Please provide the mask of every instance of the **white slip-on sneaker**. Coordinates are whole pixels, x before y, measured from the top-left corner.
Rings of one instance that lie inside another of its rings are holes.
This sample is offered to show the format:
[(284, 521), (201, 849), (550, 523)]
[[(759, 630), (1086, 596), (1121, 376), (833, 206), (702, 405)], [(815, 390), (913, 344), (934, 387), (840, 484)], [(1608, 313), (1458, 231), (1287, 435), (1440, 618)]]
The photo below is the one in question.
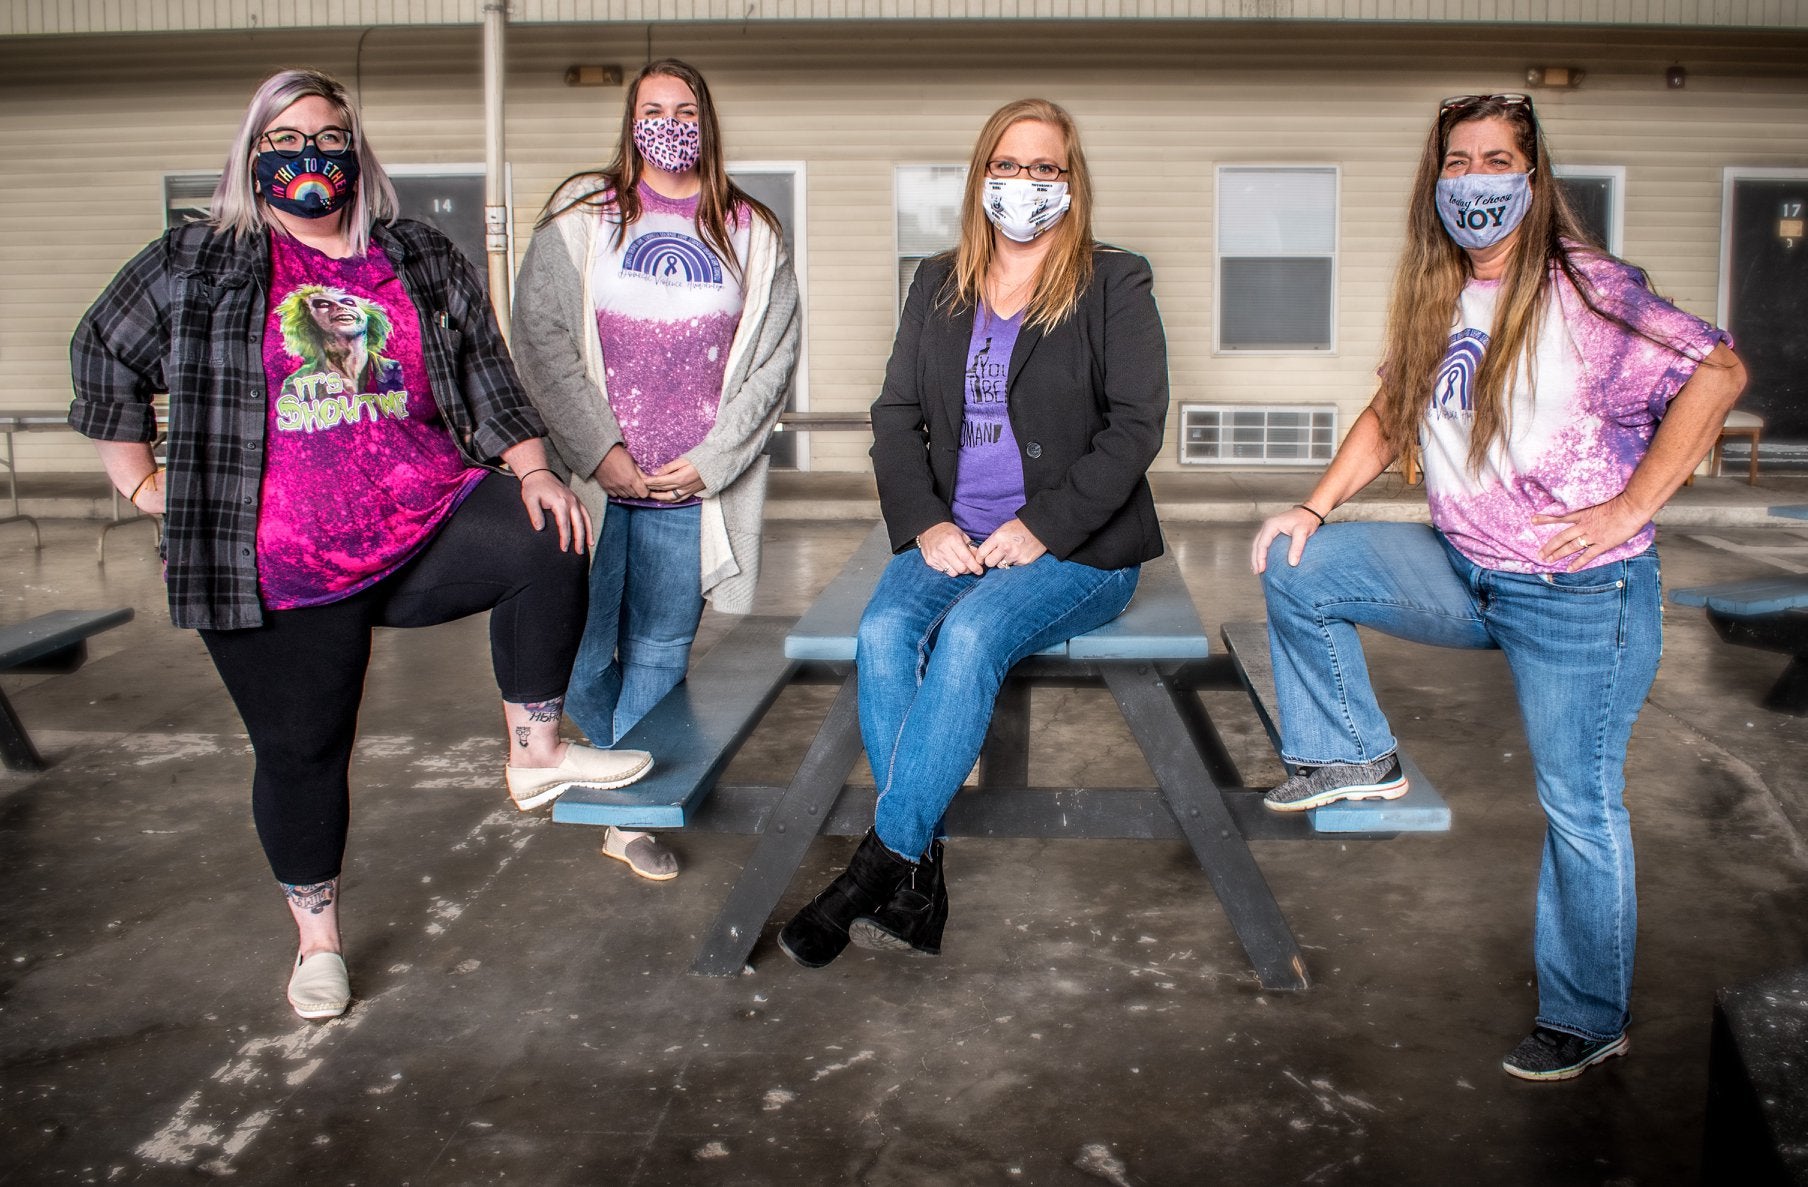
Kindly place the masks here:
[(341, 954), (331, 952), (317, 952), (303, 958), (299, 956), (287, 989), (287, 998), (296, 1015), (307, 1020), (320, 1020), (341, 1016), (347, 1009), (350, 999), (349, 975)]
[(619, 788), (636, 782), (652, 769), (652, 758), (647, 752), (635, 750), (603, 750), (573, 743), (557, 766), (546, 768), (505, 767), (505, 778), (510, 795), (520, 810), (528, 811), (553, 801), (574, 785), (605, 789)]

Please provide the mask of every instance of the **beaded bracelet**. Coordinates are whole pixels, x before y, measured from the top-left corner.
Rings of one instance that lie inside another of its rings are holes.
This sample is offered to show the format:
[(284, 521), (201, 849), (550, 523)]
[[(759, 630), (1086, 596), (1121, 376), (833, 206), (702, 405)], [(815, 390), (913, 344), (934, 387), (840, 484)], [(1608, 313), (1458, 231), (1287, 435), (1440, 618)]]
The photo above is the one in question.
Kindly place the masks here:
[(1299, 509), (1305, 510), (1314, 515), (1318, 520), (1321, 526), (1325, 525), (1326, 521), (1326, 517), (1311, 507), (1303, 503), (1296, 503), (1293, 506)]

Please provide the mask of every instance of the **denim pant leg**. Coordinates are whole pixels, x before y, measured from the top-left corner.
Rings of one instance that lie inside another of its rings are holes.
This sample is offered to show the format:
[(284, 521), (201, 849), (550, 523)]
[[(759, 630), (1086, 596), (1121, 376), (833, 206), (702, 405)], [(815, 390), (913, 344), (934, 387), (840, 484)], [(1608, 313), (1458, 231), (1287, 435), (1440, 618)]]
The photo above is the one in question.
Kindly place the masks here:
[(1547, 827), (1539, 884), (1534, 946), (1539, 988), (1538, 1024), (1597, 1040), (1617, 1037), (1627, 1025), (1636, 935), (1635, 868), (1629, 817), (1624, 804), (1625, 762), (1633, 724), (1652, 685), (1661, 651), (1660, 578), (1654, 549), (1636, 558), (1549, 577), (1492, 572), (1485, 580), (1491, 595), (1487, 618), (1513, 672)]
[(628, 508), (607, 506), (593, 549), (589, 578), (587, 614), (565, 699), (565, 711), (595, 746), (608, 747), (614, 743), (614, 716), (621, 689), (621, 673), (616, 657), (625, 588), (628, 553)]
[[(939, 820), (978, 758), (1005, 674), (1022, 657), (1102, 625), (1122, 612), (1134, 592), (1140, 568), (1099, 569), (1046, 555), (1027, 565), (992, 571), (967, 583), (916, 647), (925, 654), (919, 683), (895, 734), (886, 782), (880, 787), (874, 827), (881, 841), (896, 854), (916, 861), (930, 844)], [(884, 577), (897, 573), (906, 596), (925, 579), (894, 563)], [(939, 581), (947, 581), (912, 556), (918, 568)], [(875, 730), (882, 742), (885, 726), (875, 720)], [(883, 580), (874, 601), (888, 591)]]
[(1269, 552), (1263, 580), (1284, 761), (1297, 766), (1370, 762), (1394, 752), (1397, 743), (1374, 696), (1356, 626), (1363, 625), (1395, 637), (1442, 646), (1479, 649), (1495, 646), (1482, 626), (1466, 569), (1474, 571), (1427, 525), (1395, 523), (1338, 523), (1325, 526), (1311, 536), (1298, 567), (1287, 564), (1288, 536), (1277, 537)]
[(626, 586), (618, 654), (621, 671), (621, 689), (614, 716), (614, 736), (619, 739), (684, 678), (703, 607), (700, 558), (701, 507), (694, 505), (683, 508), (630, 508)]
[(596, 746), (609, 747), (684, 677), (702, 608), (699, 508), (640, 508), (611, 505), (606, 509), (590, 572), (588, 613), (566, 698), (566, 711)]

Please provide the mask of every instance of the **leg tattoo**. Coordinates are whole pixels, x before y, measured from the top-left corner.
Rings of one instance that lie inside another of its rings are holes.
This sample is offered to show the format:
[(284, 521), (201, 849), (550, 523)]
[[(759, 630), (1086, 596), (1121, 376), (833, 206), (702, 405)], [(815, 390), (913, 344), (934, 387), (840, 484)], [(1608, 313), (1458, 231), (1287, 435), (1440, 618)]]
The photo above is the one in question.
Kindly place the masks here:
[(297, 910), (304, 910), (317, 916), (334, 903), (336, 896), (336, 879), (305, 885), (279, 883), (289, 904)]
[(530, 721), (538, 723), (556, 722), (560, 720), (564, 698), (560, 696), (544, 701), (523, 704), (522, 708), (527, 712)]
[(523, 748), (528, 747), (530, 738), (531, 730), (531, 726), (516, 726), (514, 731), (518, 745)]

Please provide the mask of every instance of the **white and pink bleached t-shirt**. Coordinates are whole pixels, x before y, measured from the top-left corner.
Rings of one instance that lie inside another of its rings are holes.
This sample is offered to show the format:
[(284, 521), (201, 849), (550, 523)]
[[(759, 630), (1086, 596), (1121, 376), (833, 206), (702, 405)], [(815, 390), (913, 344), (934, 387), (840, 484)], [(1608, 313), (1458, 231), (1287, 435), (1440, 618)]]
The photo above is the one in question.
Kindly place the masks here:
[[(1553, 267), (1553, 297), (1529, 359), (1520, 366), (1510, 397), (1507, 431), (1474, 475), (1467, 469), (1472, 423), (1472, 388), (1493, 324), (1500, 282), (1471, 280), (1464, 290), (1420, 435), (1432, 522), (1462, 554), (1482, 567), (1528, 573), (1564, 571), (1566, 560), (1542, 561), (1539, 549), (1561, 526), (1532, 524), (1534, 515), (1566, 513), (1602, 503), (1620, 494), (1643, 457), (1669, 403), (1716, 344), (1731, 341), (1724, 332), (1668, 303), (1647, 289), (1637, 268), (1579, 250), (1572, 257), (1593, 289), (1594, 303), (1658, 340), (1650, 341), (1591, 313), (1568, 278)], [(1595, 561), (1599, 564), (1638, 555), (1650, 546), (1656, 529), (1650, 526)]]
[(486, 473), (464, 461), (434, 401), (422, 354), (421, 321), (392, 264), (374, 242), (364, 256), (336, 260), (287, 236), (272, 235), (272, 274), (262, 355), (268, 387), (266, 450), (256, 541), (259, 590), (266, 608), (280, 610), (324, 604), (349, 596), (396, 570), (418, 551)]
[[(743, 312), (744, 292), (738, 275), (709, 247), (696, 223), (697, 198), (669, 200), (642, 183), (639, 188), (643, 211), (617, 244), (614, 209), (603, 210), (592, 261), (591, 284), (609, 404), (622, 432), (624, 444), (640, 469), (650, 473), (701, 443), (715, 423), (729, 352)], [(730, 242), (739, 260), (748, 259), (752, 212), (741, 207), (731, 227)], [(671, 507), (672, 503), (647, 500), (611, 500), (638, 506)]]

